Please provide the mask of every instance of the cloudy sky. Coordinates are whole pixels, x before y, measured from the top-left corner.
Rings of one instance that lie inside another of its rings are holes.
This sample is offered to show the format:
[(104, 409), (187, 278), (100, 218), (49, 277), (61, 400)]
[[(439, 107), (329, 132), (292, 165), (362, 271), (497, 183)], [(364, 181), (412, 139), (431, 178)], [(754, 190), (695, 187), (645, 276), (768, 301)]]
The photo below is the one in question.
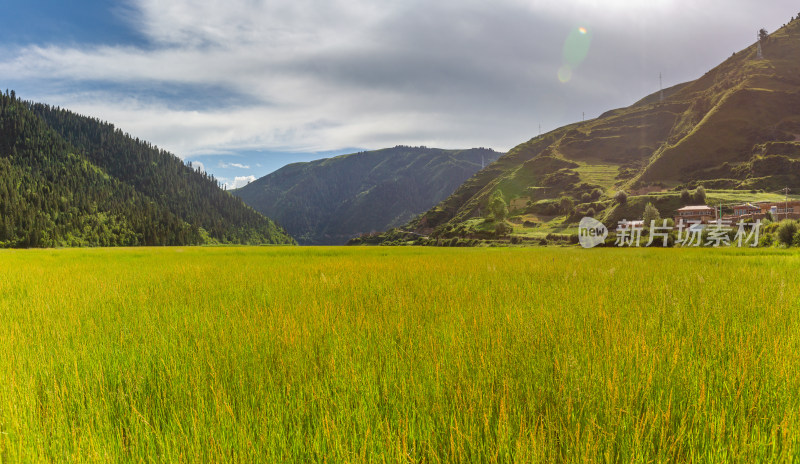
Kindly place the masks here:
[(800, 11), (797, 2), (741, 0), (253, 0), (26, 0), (4, 5), (4, 27), (0, 29), (0, 87), (14, 89), (21, 98), (48, 103), (100, 118), (204, 168), (233, 187), (291, 162), (402, 144), (448, 148), (489, 147), (504, 151), (540, 133), (582, 119), (595, 117), (606, 110), (627, 105), (658, 89), (660, 72), (665, 87), (696, 78), (735, 52), (753, 43), (759, 27), (775, 30)]

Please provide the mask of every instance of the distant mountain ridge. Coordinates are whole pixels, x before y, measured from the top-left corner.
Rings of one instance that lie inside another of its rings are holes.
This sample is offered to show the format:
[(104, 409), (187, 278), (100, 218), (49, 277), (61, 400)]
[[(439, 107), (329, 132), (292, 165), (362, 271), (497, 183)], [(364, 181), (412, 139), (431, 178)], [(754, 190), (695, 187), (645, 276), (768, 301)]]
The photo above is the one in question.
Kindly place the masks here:
[(489, 149), (448, 150), (423, 147), (398, 146), (393, 148), (357, 153), (309, 162), (290, 164), (233, 192), (256, 210), (278, 221), (300, 244), (343, 244), (354, 236), (365, 233), (378, 232), (401, 225), (445, 198), (463, 182), (484, 166), (496, 160), (502, 154)]
[(22, 101), (9, 92), (0, 96), (0, 247), (191, 245), (220, 243), (243, 244), (291, 244), (295, 243), (280, 227), (223, 190), (214, 179), (187, 166), (178, 158), (145, 142), (132, 138), (110, 124), (47, 105)]

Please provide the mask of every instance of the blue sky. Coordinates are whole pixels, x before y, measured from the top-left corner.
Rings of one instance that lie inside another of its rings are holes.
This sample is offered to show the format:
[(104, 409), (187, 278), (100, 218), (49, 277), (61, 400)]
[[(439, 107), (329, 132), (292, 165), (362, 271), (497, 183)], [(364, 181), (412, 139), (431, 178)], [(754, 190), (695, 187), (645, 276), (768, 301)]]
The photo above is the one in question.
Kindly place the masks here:
[(146, 39), (132, 27), (126, 19), (125, 4), (116, 1), (108, 0), (87, 1), (25, 0), (6, 3), (3, 7), (4, 15), (8, 20), (0, 30), (0, 39), (6, 46), (15, 45), (62, 43), (85, 44), (127, 44), (146, 45)]
[(629, 104), (658, 89), (658, 74), (663, 73), (665, 87), (696, 78), (735, 52), (751, 44), (759, 27), (773, 31), (799, 12), (800, 7), (790, 1), (576, 0), (557, 2), (538, 0), (397, 0), (389, 3), (366, 0), (132, 0), (60, 1), (32, 0), (4, 5), (4, 27), (0, 29), (0, 87), (14, 89), (22, 98), (49, 103), (112, 122), (124, 130), (202, 166), (229, 185), (240, 185), (291, 162), (402, 144), (455, 148), (484, 146), (504, 151), (544, 131)]

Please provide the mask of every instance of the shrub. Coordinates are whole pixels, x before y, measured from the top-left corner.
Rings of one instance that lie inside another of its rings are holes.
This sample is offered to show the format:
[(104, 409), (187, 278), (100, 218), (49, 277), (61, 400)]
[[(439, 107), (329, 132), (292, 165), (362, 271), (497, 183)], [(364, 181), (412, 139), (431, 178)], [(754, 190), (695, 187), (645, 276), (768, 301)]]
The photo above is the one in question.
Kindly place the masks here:
[(694, 195), (694, 201), (699, 204), (705, 204), (706, 202), (706, 193), (705, 188), (701, 185), (696, 188)]
[(491, 213), (493, 218), (497, 221), (503, 221), (506, 217), (508, 213), (507, 205), (501, 193), (497, 190), (492, 196), (490, 200), (489, 207)]
[(570, 215), (572, 212), (574, 207), (574, 203), (572, 199), (568, 197), (562, 196), (559, 202), (559, 208), (561, 212), (566, 215)]
[(556, 200), (545, 200), (534, 203), (529, 209), (528, 207), (527, 212), (535, 214), (550, 216), (555, 216), (559, 214), (559, 202)]
[(645, 207), (643, 216), (643, 220), (644, 226), (649, 228), (652, 221), (656, 221), (656, 224), (659, 225), (660, 216), (660, 212), (656, 209), (652, 203), (648, 202)]
[(503, 222), (499, 222), (495, 227), (495, 236), (499, 238), (500, 237), (504, 236), (511, 232), (513, 230), (510, 226)]
[(626, 204), (628, 196), (627, 195), (624, 191), (620, 191), (615, 194), (614, 198), (616, 202), (622, 205)]
[(791, 246), (795, 235), (798, 231), (797, 221), (791, 220), (783, 220), (780, 224), (777, 230), (777, 236), (779, 243), (783, 244), (787, 246)]
[(681, 203), (685, 205), (690, 203), (692, 200), (692, 196), (688, 190), (687, 189), (683, 189), (680, 195), (680, 199)]

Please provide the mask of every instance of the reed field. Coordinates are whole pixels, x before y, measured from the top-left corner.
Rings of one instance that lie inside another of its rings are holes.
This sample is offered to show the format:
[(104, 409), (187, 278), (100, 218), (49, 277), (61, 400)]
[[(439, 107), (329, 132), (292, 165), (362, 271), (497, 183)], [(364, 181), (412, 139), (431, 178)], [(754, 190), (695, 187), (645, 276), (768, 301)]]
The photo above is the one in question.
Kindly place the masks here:
[(800, 253), (780, 250), (509, 248), (373, 248), (226, 247), (218, 248), (73, 249), (0, 252), (0, 461), (5, 462), (425, 462), (800, 462)]

